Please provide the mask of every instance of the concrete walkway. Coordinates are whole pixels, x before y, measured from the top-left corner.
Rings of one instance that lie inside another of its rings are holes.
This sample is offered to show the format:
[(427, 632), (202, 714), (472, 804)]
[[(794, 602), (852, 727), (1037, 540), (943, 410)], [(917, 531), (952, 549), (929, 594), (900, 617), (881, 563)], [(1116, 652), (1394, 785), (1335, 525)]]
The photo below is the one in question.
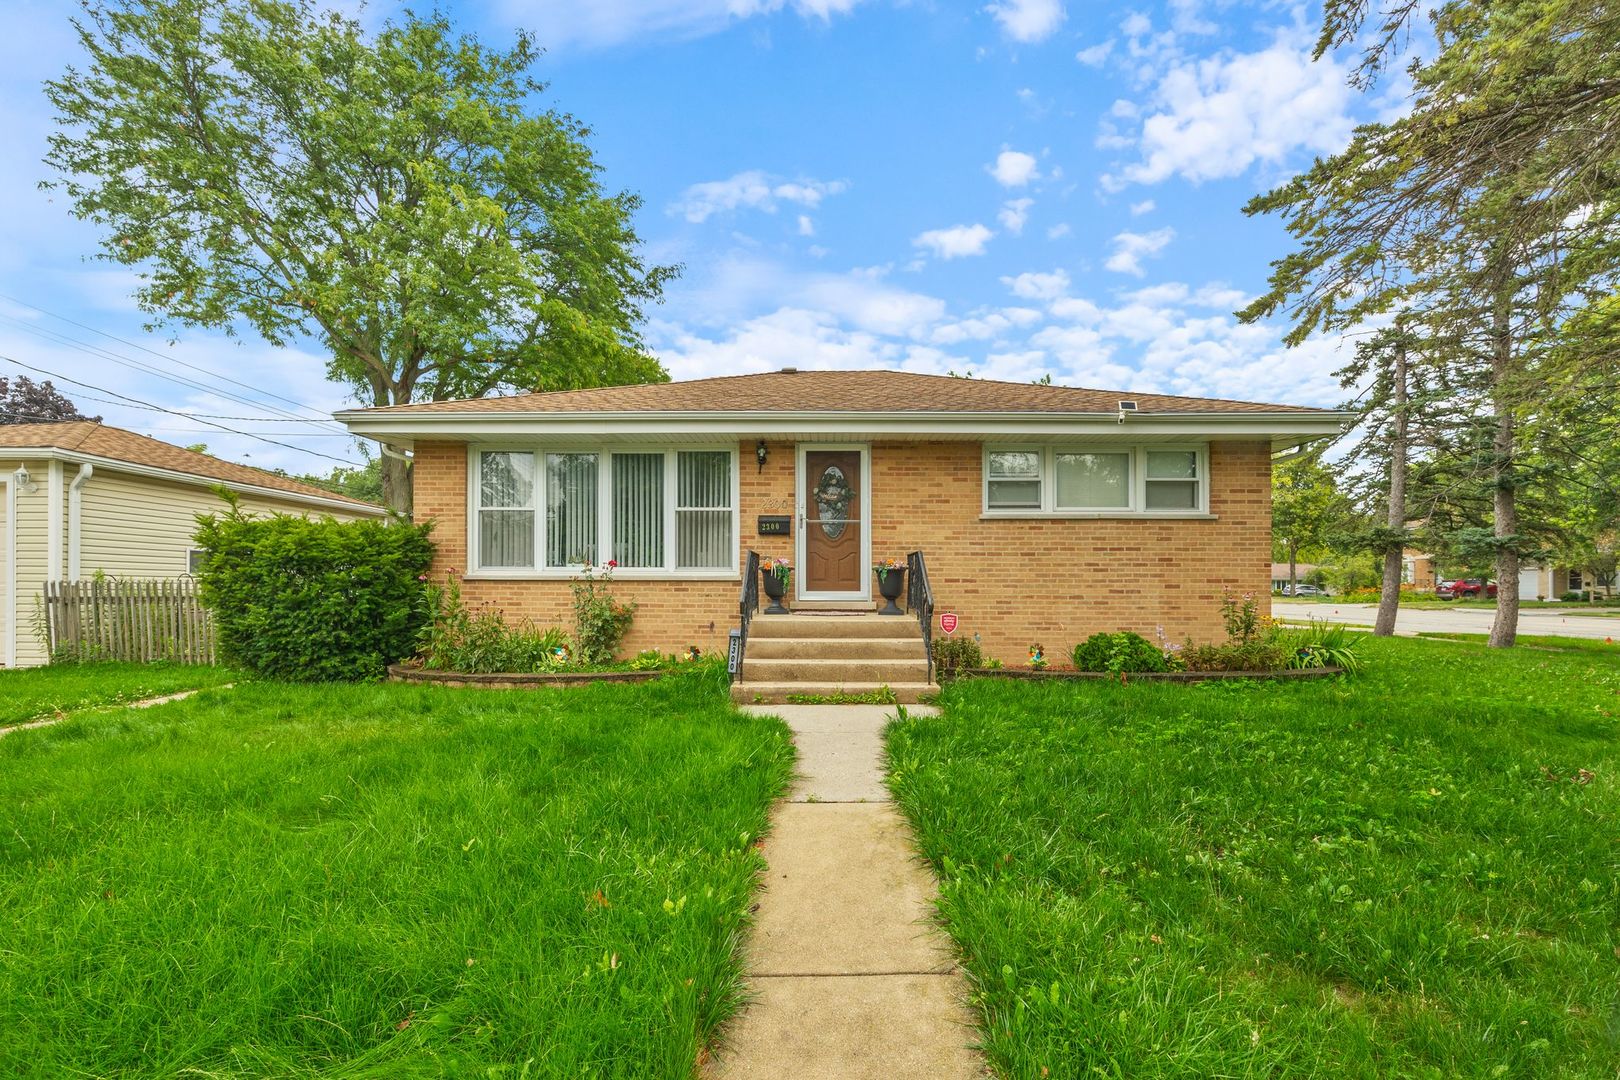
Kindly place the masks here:
[(908, 1080), (968, 1080), (989, 1075), (971, 1044), (977, 1039), (965, 981), (955, 964), (948, 940), (933, 924), (934, 879), (913, 851), (907, 825), (890, 803), (883, 781), (882, 730), (894, 711), (887, 706), (755, 706), (754, 713), (783, 716), (795, 733), (801, 775), (778, 808), (764, 850), (768, 868), (748, 952), (748, 984), (754, 1000), (727, 1029), (712, 1074), (718, 1080)]
[[(183, 700), (200, 693), (202, 689), (193, 689), (125, 703), (99, 706), (92, 706), (69, 712), (59, 712), (52, 716), (7, 727), (0, 727), (0, 737), (16, 732), (50, 726), (77, 715), (94, 711), (121, 708), (144, 709), (174, 701)], [(222, 684), (212, 689), (231, 689), (235, 684)]]

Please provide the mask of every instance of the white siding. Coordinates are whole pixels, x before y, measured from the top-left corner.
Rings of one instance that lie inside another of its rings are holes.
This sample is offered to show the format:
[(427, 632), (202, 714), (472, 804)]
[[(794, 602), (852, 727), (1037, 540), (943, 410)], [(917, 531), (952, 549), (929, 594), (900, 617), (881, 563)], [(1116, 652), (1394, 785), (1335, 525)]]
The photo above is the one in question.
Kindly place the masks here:
[[(121, 472), (99, 464), (82, 489), (81, 577), (90, 577), (99, 571), (113, 577), (148, 578), (176, 577), (186, 573), (198, 515), (225, 512), (227, 504), (209, 487)], [(17, 583), (4, 582), (4, 548), (0, 545), (0, 636), (5, 633), (7, 615), (15, 610), (18, 666), (32, 666), (49, 659), (36, 634), (34, 614), (47, 575), (48, 473), (47, 462), (0, 459), (0, 470), (10, 476), (20, 464), (26, 464), (37, 487), (34, 493), (17, 492)], [(368, 515), (309, 507), (296, 501), (241, 495), (242, 511), (255, 515), (282, 513), (350, 520)], [(67, 576), (69, 538), (67, 489), (79, 467), (70, 461), (64, 468), (64, 496), (62, 500), (63, 576)]]

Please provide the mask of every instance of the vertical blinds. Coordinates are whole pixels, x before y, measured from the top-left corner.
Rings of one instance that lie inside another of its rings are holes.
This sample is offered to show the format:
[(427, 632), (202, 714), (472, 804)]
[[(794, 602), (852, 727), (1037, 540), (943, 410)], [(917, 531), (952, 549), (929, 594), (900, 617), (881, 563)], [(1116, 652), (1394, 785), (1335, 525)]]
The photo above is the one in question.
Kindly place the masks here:
[(555, 453), (546, 455), (547, 469), (547, 567), (559, 568), (597, 561), (597, 524), (598, 459), (595, 453)]
[(612, 507), (613, 557), (620, 567), (635, 568), (662, 567), (664, 562), (664, 455), (660, 453), (614, 453), (612, 457), (613, 503)]
[[(533, 568), (539, 546), (545, 568), (565, 569), (612, 559), (626, 569), (731, 570), (737, 557), (733, 456), (729, 451), (563, 452), (483, 451), (478, 455), (478, 566), (493, 569)], [(543, 501), (545, 517), (539, 520), (539, 502)]]
[(680, 452), (677, 457), (677, 499), (676, 503), (677, 563), (678, 568), (728, 568), (732, 562), (732, 525), (730, 455), (724, 452)]

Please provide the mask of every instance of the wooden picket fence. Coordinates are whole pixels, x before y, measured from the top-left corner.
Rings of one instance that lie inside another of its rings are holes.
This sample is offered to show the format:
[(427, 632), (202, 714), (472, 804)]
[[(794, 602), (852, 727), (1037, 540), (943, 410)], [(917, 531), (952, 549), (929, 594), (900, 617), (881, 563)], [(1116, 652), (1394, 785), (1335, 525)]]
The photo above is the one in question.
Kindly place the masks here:
[(215, 657), (215, 638), (212, 620), (201, 602), (195, 578), (147, 580), (115, 579), (45, 582), (43, 611), (49, 655), (143, 662), (163, 660), (192, 664), (213, 664)]

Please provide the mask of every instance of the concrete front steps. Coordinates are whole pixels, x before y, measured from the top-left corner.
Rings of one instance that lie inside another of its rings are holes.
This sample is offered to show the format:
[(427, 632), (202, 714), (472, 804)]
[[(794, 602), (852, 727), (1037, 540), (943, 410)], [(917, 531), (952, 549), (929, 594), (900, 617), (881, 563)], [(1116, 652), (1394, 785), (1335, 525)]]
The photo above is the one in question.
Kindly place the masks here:
[(786, 615), (758, 615), (751, 621), (741, 676), (732, 688), (733, 699), (740, 703), (785, 703), (790, 696), (865, 695), (889, 688), (899, 703), (914, 703), (938, 690), (930, 681), (920, 627), (912, 616), (881, 616), (866, 610), (830, 610)]

